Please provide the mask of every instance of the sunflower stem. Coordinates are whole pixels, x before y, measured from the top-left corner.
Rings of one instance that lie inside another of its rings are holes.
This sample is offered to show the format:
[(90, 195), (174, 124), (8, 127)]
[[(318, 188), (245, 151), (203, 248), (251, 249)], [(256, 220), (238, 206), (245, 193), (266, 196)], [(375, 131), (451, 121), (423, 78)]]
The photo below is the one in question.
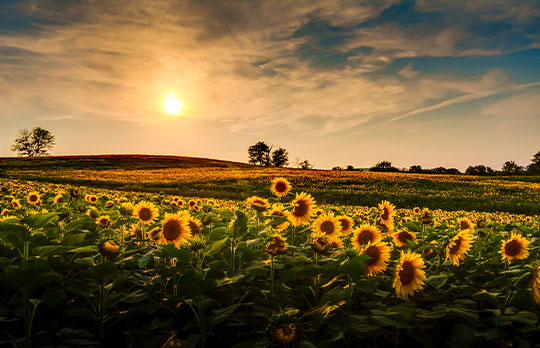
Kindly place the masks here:
[(352, 346), (351, 345), (351, 322), (352, 302), (352, 285), (351, 276), (347, 274), (347, 285), (348, 283), (347, 290), (347, 339), (348, 347)]
[(273, 299), (274, 295), (274, 278), (275, 276), (274, 271), (275, 273), (274, 265), (274, 261), (275, 255), (271, 254), (271, 270), (270, 274), (271, 282), (271, 296)]
[[(200, 340), (200, 346), (203, 348), (205, 347), (205, 333), (204, 310), (204, 296), (202, 292), (201, 292), (199, 300), (198, 317), (199, 324)], [(201, 279), (203, 278), (202, 265), (203, 260), (202, 253), (200, 252), (198, 253), (197, 264), (197, 271)]]
[[(314, 278), (314, 306), (318, 306), (317, 305), (319, 301), (318, 294), (318, 292), (319, 274), (316, 274)], [(319, 255), (316, 251), (314, 254), (315, 264), (318, 269), (319, 263)]]
[(291, 246), (292, 244), (291, 253), (292, 257), (294, 260), (295, 254), (295, 232), (296, 226), (293, 226), (292, 231), (292, 241)]

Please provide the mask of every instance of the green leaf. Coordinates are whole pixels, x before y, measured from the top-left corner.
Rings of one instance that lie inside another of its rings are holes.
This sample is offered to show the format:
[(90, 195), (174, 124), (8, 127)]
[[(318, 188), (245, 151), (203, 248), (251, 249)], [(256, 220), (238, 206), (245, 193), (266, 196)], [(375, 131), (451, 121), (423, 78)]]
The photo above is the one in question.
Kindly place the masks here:
[(224, 247), (228, 240), (227, 236), (226, 238), (213, 242), (205, 246), (203, 252), (203, 254), (206, 258), (206, 256), (210, 256), (218, 252)]
[(161, 247), (161, 250), (165, 252), (166, 256), (174, 258), (183, 263), (187, 263), (190, 262), (191, 258), (191, 254), (188, 250), (184, 249), (180, 249), (176, 248), (173, 244), (166, 244)]
[(445, 273), (443, 273), (439, 275), (430, 276), (426, 281), (429, 285), (436, 289), (440, 289), (447, 281), (449, 277), (449, 275)]
[(108, 260), (103, 262), (92, 268), (86, 272), (86, 277), (95, 280), (100, 284), (105, 284), (114, 278), (118, 274), (118, 270), (115, 264)]
[(23, 219), (23, 223), (27, 224), (30, 228), (32, 228), (36, 229), (44, 227), (47, 223), (55, 217), (61, 214), (60, 212), (48, 212), (50, 213), (37, 214), (31, 215)]
[(368, 270), (366, 261), (368, 257), (364, 254), (353, 257), (350, 259), (342, 265), (341, 265), (340, 269), (341, 273), (349, 275), (354, 280), (360, 279), (361, 277), (366, 275)]
[(67, 297), (67, 296), (64, 291), (58, 289), (56, 290), (48, 290), (43, 293), (42, 298), (42, 303), (47, 306), (50, 307), (54, 307), (58, 306), (62, 304), (66, 301)]
[(149, 251), (139, 259), (138, 266), (139, 268), (143, 268), (147, 266), (150, 261), (152, 260), (154, 251), (152, 250)]
[(72, 247), (59, 245), (49, 245), (45, 246), (37, 247), (33, 248), (33, 253), (40, 256), (57, 255), (70, 250), (73, 249)]

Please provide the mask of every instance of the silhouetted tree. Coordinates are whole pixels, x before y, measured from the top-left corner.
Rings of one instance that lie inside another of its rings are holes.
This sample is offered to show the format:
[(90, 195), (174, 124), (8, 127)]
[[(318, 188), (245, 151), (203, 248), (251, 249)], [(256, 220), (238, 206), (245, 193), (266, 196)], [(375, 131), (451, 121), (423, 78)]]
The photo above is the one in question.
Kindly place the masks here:
[(494, 170), (491, 168), (487, 166), (483, 165), (478, 165), (476, 166), (469, 166), (466, 171), (465, 174), (470, 175), (477, 175), (481, 176), (492, 175), (494, 174)]
[(523, 173), (524, 172), (524, 168), (513, 161), (506, 161), (503, 166), (501, 170), (503, 175), (519, 175)]
[(259, 165), (265, 166), (269, 166), (272, 164), (271, 157), (270, 153), (271, 149), (265, 142), (260, 141), (253, 145), (248, 148), (249, 163)]
[(423, 171), (421, 166), (419, 165), (414, 165), (410, 167), (408, 171), (411, 173), (422, 173)]
[(272, 152), (272, 157), (271, 162), (274, 167), (282, 167), (286, 166), (289, 162), (288, 161), (288, 152), (286, 149), (282, 148), (278, 148)]
[(399, 172), (399, 169), (392, 166), (391, 162), (389, 161), (382, 161), (380, 162), (379, 162), (374, 166), (370, 168), (370, 171), (383, 172)]
[(304, 169), (311, 169), (315, 166), (311, 163), (306, 159), (300, 160), (299, 156), (298, 158), (297, 156), (295, 160), (296, 166), (297, 168)]
[(332, 170), (341, 171), (345, 170), (343, 168), (339, 166), (336, 166), (332, 168)]
[(349, 171), (354, 171), (355, 170), (353, 166), (351, 165), (347, 165), (346, 170)]
[(19, 134), (11, 148), (12, 151), (17, 152), (18, 156), (25, 156), (32, 157), (48, 155), (48, 151), (55, 145), (55, 138), (49, 131), (39, 127), (35, 127), (30, 131), (26, 129), (19, 130)]
[(540, 175), (540, 151), (534, 155), (532, 161), (532, 162), (527, 168), (527, 172), (530, 174)]

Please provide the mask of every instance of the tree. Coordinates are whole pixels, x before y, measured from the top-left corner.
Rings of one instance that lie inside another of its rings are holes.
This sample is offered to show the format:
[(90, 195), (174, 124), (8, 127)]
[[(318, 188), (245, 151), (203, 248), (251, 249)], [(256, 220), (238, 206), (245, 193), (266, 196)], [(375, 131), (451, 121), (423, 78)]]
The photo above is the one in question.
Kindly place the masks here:
[(530, 174), (540, 174), (540, 151), (534, 155), (532, 161), (532, 162), (527, 168), (527, 172)]
[(466, 170), (465, 174), (468, 175), (478, 175), (482, 176), (489, 175), (493, 175), (495, 171), (491, 168), (487, 166), (483, 165), (478, 165), (476, 166), (469, 166)]
[(504, 175), (519, 175), (523, 173), (524, 169), (523, 167), (519, 166), (516, 162), (512, 161), (506, 161), (503, 166), (501, 170)]
[(295, 162), (297, 167), (301, 169), (312, 169), (314, 165), (311, 163), (306, 159), (300, 160), (300, 158), (298, 157), (296, 157)]
[(271, 166), (271, 157), (270, 153), (271, 149), (266, 143), (260, 141), (253, 145), (248, 148), (249, 164), (255, 164), (265, 166)]
[(271, 162), (274, 167), (283, 167), (287, 165), (288, 163), (288, 151), (285, 149), (280, 147), (272, 152), (272, 157)]
[(35, 127), (30, 131), (26, 129), (19, 130), (19, 136), (15, 140), (14, 144), (12, 145), (11, 150), (18, 153), (18, 156), (25, 156), (32, 157), (48, 155), (48, 151), (55, 145), (55, 137), (48, 131), (39, 127)]
[(421, 166), (419, 165), (414, 165), (410, 166), (410, 167), (408, 171), (411, 173), (422, 173), (423, 171)]
[(383, 172), (399, 172), (399, 169), (395, 167), (393, 167), (391, 162), (389, 161), (383, 161), (379, 162), (374, 166), (370, 168), (370, 171)]

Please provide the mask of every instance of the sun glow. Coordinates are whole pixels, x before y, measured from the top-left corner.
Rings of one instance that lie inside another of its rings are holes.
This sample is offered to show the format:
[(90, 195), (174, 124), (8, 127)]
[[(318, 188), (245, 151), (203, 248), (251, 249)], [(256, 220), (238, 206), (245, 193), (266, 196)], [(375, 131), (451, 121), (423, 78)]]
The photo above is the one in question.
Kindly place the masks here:
[(177, 96), (173, 95), (168, 95), (170, 96), (167, 96), (163, 103), (163, 108), (166, 113), (170, 115), (175, 115), (179, 114), (183, 107), (181, 100), (179, 100)]

